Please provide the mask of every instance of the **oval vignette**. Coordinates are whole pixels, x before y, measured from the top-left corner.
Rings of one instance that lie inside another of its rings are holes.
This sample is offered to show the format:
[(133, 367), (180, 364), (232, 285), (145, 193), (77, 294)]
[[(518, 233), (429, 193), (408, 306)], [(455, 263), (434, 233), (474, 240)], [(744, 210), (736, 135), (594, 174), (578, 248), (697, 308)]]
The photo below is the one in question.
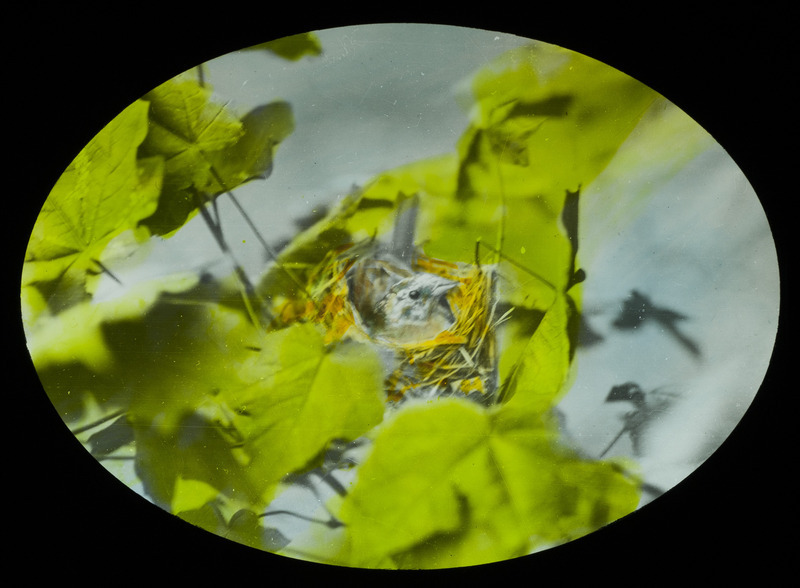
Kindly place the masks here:
[[(477, 550), (461, 518), (489, 508), (481, 499), (498, 488), (476, 472), (446, 478), (459, 491), (435, 494), (433, 503), (450, 513), (415, 535), (413, 529), (389, 551), (364, 560), (355, 548), (375, 530), (359, 528), (353, 502), (344, 497), (320, 518), (302, 492), (322, 491), (318, 482), (308, 485), (308, 462), (331, 444), (324, 435), (303, 452), (286, 449), (292, 484), (275, 474), (255, 439), (261, 436), (245, 406), (230, 406), (245, 393), (211, 389), (194, 395), (195, 386), (230, 381), (230, 373), (195, 374), (192, 368), (213, 353), (200, 344), (230, 335), (250, 352), (259, 347), (239, 321), (247, 308), (215, 322), (201, 312), (188, 318), (168, 312), (181, 297), (223, 309), (248, 282), (227, 290), (233, 256), (253, 283), (271, 261), (247, 223), (253, 218), (275, 253), (311, 226), (304, 220), (285, 235), (288, 222), (309, 218), (326, 223), (321, 209), (360, 186), (371, 204), (388, 198), (377, 176), (398, 193), (410, 185), (423, 195), (421, 232), (431, 258), (468, 263), (475, 255), (457, 252), (425, 222), (425, 214), (437, 214), (423, 202), (446, 197), (448, 188), (420, 181), (421, 172), (472, 174), (473, 191), (497, 189), (496, 179), (479, 177), (490, 155), (506, 167), (503, 201), (529, 198), (514, 187), (532, 184), (548, 205), (580, 186), (580, 239), (576, 259), (587, 278), (580, 286), (583, 337), (570, 336), (565, 316), (553, 329), (576, 354), (564, 371), (547, 376), (569, 378), (542, 410), (557, 415), (562, 429), (548, 419), (520, 435), (542, 434), (571, 456), (562, 464), (551, 450), (518, 457), (498, 457), (510, 442), (497, 428), (520, 415), (451, 400), (391, 410), (388, 420), (358, 414), (352, 431), (378, 433), (374, 442), (390, 449), (397, 430), (420, 412), (419, 422), (448, 422), (462, 409), (501, 441), (475, 450), (479, 458), (493, 457), (510, 472), (539, 457), (552, 466), (546, 472), (583, 472), (614, 487), (620, 467), (643, 477), (634, 508), (675, 485), (700, 465), (728, 435), (751, 402), (767, 368), (777, 325), (778, 287), (774, 246), (759, 200), (737, 166), (711, 137), (662, 96), (631, 98), (638, 111), (627, 129), (609, 128), (591, 117), (604, 95), (580, 91), (607, 74), (599, 88), (623, 80), (620, 73), (566, 50), (536, 42), (541, 91), (511, 97), (524, 106), (498, 114), (507, 103), (462, 105), (470, 93), (465, 81), (518, 64), (522, 39), (480, 30), (445, 27), (379, 25), (320, 31), (294, 49), (250, 50), (204, 63), (203, 81), (215, 90), (203, 103), (209, 116), (198, 121), (170, 111), (170, 96), (150, 97), (166, 110), (133, 112), (113, 130), (137, 155), (132, 159), (112, 151), (107, 162), (77, 161), (74, 181), (90, 194), (97, 175), (136, 196), (137, 211), (98, 197), (91, 212), (113, 216), (114, 223), (54, 236), (53, 220), (41, 215), (42, 237), (23, 274), (23, 301), (29, 347), (48, 394), (71, 429), (103, 465), (138, 493), (199, 526), (244, 543), (293, 557), (361, 567), (449, 567), (505, 560), (554, 545), (608, 523), (596, 512), (616, 505), (614, 496), (583, 496), (581, 484), (568, 486), (575, 505), (545, 515), (559, 521), (583, 509), (591, 514), (558, 534), (534, 515), (548, 508), (528, 506), (525, 519), (544, 539), (521, 548), (526, 531), (484, 515), (480, 529), (506, 535), (510, 548)], [(132, 367), (118, 367), (148, 336), (157, 345), (176, 345), (188, 359), (166, 388), (174, 401), (161, 411), (164, 391)], [(553, 172), (533, 172), (548, 123), (570, 123), (575, 107), (589, 147), (574, 142), (575, 129), (558, 127), (552, 135), (583, 155)], [(561, 270), (571, 242), (561, 214), (541, 220), (529, 206), (520, 216), (564, 231), (549, 245), (553, 259), (525, 275)], [(445, 47), (426, 51), (391, 41), (394, 35), (430, 35)], [(500, 263), (515, 269), (536, 250), (519, 237)], [(227, 241), (215, 241), (215, 203), (187, 204), (189, 194), (216, 197)], [(447, 38), (477, 37), (475, 54), (447, 54)], [(598, 75), (572, 79), (554, 72), (569, 58)], [(200, 158), (184, 168), (167, 162), (199, 155), (214, 171), (187, 181), (187, 169), (198, 170)], [(254, 63), (274, 73), (265, 88), (242, 80)], [(516, 305), (519, 330), (551, 306)], [(369, 352), (335, 355), (335, 364), (351, 359), (357, 373), (369, 371)], [(307, 557), (306, 547), (328, 543), (327, 529), (341, 541), (334, 553)], [(176, 431), (212, 431), (178, 461), (173, 450), (195, 442)], [(93, 402), (75, 401), (62, 382), (85, 384)], [(402, 463), (383, 465), (404, 489), (411, 483)], [(285, 519), (316, 520), (304, 529), (264, 513), (297, 509)], [(741, 327), (719, 318), (735, 315), (753, 335), (744, 342), (732, 337)], [(531, 402), (521, 407), (524, 385), (503, 406), (533, 411)], [(611, 149), (615, 155), (591, 167), (584, 155)], [(120, 374), (141, 384), (141, 389), (114, 390)], [(231, 360), (263, 372), (243, 351)], [(135, 170), (135, 179), (111, 177), (126, 164)], [(343, 485), (356, 481), (359, 467), (341, 472)], [(315, 390), (319, 402), (336, 398), (336, 389)], [(470, 158), (468, 137), (489, 155)], [(162, 205), (161, 198), (177, 185), (171, 196), (184, 205)], [(249, 467), (260, 468), (268, 482), (253, 481)], [(174, 125), (200, 132), (187, 142)], [(235, 200), (219, 188), (219, 173), (232, 188)], [(336, 526), (340, 507), (350, 518), (350, 526)], [(357, 219), (353, 239), (373, 221)], [(311, 90), (331, 87), (326, 104)], [(433, 138), (437, 124), (447, 129), (447, 140)], [(187, 330), (178, 341), (165, 324)], [(342, 147), (353, 145), (349, 160), (342, 164)], [(210, 471), (222, 460), (230, 475)], [(335, 498), (337, 488), (328, 483), (323, 492)], [(473, 220), (468, 229), (486, 239)], [(241, 203), (248, 215), (233, 219)], [(377, 67), (390, 59), (396, 71)], [(86, 384), (106, 378), (99, 390)], [(335, 433), (351, 431), (349, 419)], [(135, 240), (130, 229), (149, 233)], [(272, 348), (287, 354), (291, 343)], [(600, 144), (616, 133), (614, 146)], [(435, 472), (449, 477), (450, 465)], [(250, 391), (259, 378), (241, 385)], [(483, 83), (501, 87), (502, 78)], [(755, 273), (742, 280), (743, 267)]]

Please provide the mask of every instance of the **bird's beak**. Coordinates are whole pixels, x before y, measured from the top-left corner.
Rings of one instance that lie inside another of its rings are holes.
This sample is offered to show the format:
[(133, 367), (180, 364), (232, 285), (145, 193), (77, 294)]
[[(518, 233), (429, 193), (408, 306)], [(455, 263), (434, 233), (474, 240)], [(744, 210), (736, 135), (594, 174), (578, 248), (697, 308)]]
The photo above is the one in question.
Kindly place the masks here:
[(455, 281), (445, 278), (441, 277), (437, 277), (437, 281), (433, 285), (433, 295), (438, 297), (445, 294), (460, 284)]

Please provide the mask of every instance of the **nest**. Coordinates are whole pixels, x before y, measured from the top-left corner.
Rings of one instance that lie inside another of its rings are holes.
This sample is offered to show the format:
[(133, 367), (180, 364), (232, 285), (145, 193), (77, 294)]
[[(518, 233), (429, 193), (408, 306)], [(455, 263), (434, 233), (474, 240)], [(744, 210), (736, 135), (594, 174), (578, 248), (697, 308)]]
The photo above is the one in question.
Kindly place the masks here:
[(495, 267), (443, 261), (417, 254), (410, 270), (416, 272), (426, 272), (449, 279), (458, 285), (446, 294), (455, 319), (450, 327), (427, 340), (394, 345), (371, 333), (351, 298), (347, 278), (348, 273), (364, 252), (358, 247), (348, 247), (331, 253), (310, 275), (308, 291), (311, 297), (302, 312), (303, 318), (324, 325), (327, 344), (347, 338), (368, 342), (392, 350), (394, 359), (393, 369), (386, 381), (387, 402), (398, 404), (412, 398), (433, 398), (445, 396), (460, 396), (488, 405), (494, 401), (497, 388), (497, 360), (495, 329), (508, 315), (496, 316)]

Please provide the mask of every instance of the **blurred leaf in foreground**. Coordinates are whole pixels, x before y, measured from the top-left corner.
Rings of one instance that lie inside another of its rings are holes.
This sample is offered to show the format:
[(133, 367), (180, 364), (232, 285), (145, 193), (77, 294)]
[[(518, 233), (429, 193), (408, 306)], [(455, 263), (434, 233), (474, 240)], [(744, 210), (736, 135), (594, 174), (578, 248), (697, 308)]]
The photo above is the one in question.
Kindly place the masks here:
[(218, 535), (252, 547), (272, 551), (277, 551), (288, 544), (289, 540), (275, 529), (262, 526), (260, 518), (255, 512), (247, 509), (241, 509), (229, 517), (222, 513), (215, 503), (210, 502), (194, 509), (180, 511), (179, 516), (185, 521)]
[[(56, 314), (46, 311), (38, 313), (35, 319), (25, 323), (27, 345), (34, 363), (41, 376), (64, 365), (80, 363), (98, 374), (111, 372), (118, 367), (119, 358), (114, 358), (114, 350), (109, 347), (107, 337), (109, 326), (116, 323), (127, 323), (131, 321), (140, 321), (164, 293), (185, 291), (197, 283), (197, 276), (193, 274), (179, 274), (166, 279), (144, 282), (132, 288), (123, 296), (103, 302), (84, 301)], [(48, 392), (60, 388), (54, 380), (52, 387), (45, 385)]]
[(220, 398), (236, 413), (233, 422), (243, 438), (243, 451), (248, 455), (250, 476), (267, 485), (276, 484), (286, 475), (313, 466), (333, 440), (353, 440), (366, 433), (383, 419), (383, 367), (377, 351), (368, 345), (346, 342), (332, 346), (325, 346), (321, 332), (315, 325), (299, 324), (264, 336), (260, 351), (241, 369), (240, 376), (250, 385), (224, 388)]
[(339, 516), (349, 531), (340, 560), (347, 565), (383, 568), (433, 568), (475, 565), (515, 557), (586, 534), (636, 509), (639, 497), (637, 485), (620, 474), (614, 464), (586, 461), (558, 445), (555, 430), (542, 414), (509, 410), (490, 411), (461, 400), (449, 399), (427, 406), (409, 407), (383, 426), (371, 454), (360, 468), (358, 482), (343, 503)]
[(506, 53), (490, 67), (482, 70), (475, 77), (472, 87), (476, 101), (472, 109), (472, 124), (459, 143), (462, 164), (459, 186), (459, 198), (463, 199), (493, 191), (501, 180), (506, 198), (538, 196), (546, 207), (554, 197), (562, 198), (565, 189), (574, 190), (591, 182), (604, 168), (653, 102), (660, 96), (653, 90), (619, 71), (578, 53), (547, 45), (534, 44)]
[(348, 565), (375, 567), (443, 567), (479, 564), (519, 556), (541, 547), (583, 535), (633, 510), (638, 502), (638, 486), (617, 473), (611, 465), (586, 461), (559, 445), (557, 428), (550, 415), (562, 392), (570, 371), (569, 310), (565, 299), (559, 296), (544, 316), (521, 353), (501, 392), (502, 406), (484, 410), (462, 401), (419, 404), (401, 411), (376, 430), (374, 449), (362, 466), (352, 493), (343, 500), (339, 516), (347, 526), (347, 543), (341, 556)]

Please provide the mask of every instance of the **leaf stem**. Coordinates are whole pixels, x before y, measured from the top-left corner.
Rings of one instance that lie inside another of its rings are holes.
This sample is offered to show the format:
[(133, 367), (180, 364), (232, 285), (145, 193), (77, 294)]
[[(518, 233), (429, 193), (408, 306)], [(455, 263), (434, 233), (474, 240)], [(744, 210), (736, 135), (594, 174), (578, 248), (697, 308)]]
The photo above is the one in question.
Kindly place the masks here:
[(112, 272), (111, 273), (110, 269), (97, 259), (92, 259), (93, 262), (100, 268), (101, 272), (105, 273), (112, 279), (120, 285), (123, 285), (122, 281)]
[(126, 414), (127, 410), (125, 409), (120, 409), (116, 411), (108, 414), (93, 422), (80, 427), (71, 431), (74, 435), (78, 435), (94, 428), (104, 423)]
[(557, 287), (539, 274), (528, 268), (522, 264), (493, 247), (479, 240), (478, 244), (483, 246), (497, 254), (499, 258), (504, 259), (516, 267), (517, 267), (535, 278), (556, 292), (559, 291)]
[(497, 179), (500, 191), (501, 215), (498, 230), (496, 250), (497, 257), (495, 262), (498, 262), (504, 245), (506, 228), (507, 205), (506, 202), (504, 184), (502, 171), (500, 163), (500, 157), (499, 153), (495, 160)]
[(343, 527), (344, 523), (333, 517), (326, 521), (291, 511), (287, 510), (275, 510), (265, 512), (260, 515), (261, 518), (274, 515), (288, 515), (308, 521), (326, 526), (330, 528), (336, 528)]
[[(278, 261), (277, 255), (264, 238), (258, 228), (233, 193), (228, 187), (212, 164), (209, 168), (212, 175), (232, 202), (267, 254), (279, 267), (300, 290), (308, 299), (312, 298), (305, 285), (295, 274)], [(220, 217), (217, 217), (218, 222)], [(216, 198), (214, 202), (216, 205)]]
[(255, 288), (244, 270), (234, 256), (223, 235), (218, 213), (216, 221), (208, 210), (204, 201), (209, 199), (195, 192), (196, 203), (201, 215), (223, 254), (231, 261), (239, 283), (243, 291), (240, 292), (243, 302), (253, 324), (261, 329), (261, 323), (253, 305), (252, 300), (257, 298)]
[(599, 455), (597, 459), (602, 459), (619, 440), (628, 430), (628, 426), (624, 426), (616, 435), (614, 438)]
[(292, 272), (289, 269), (279, 262), (277, 254), (273, 250), (266, 241), (249, 215), (244, 209), (232, 192), (228, 190), (227, 194), (234, 205), (254, 234), (264, 250), (267, 254), (289, 278), (309, 299), (311, 296), (307, 289), (305, 284)]

